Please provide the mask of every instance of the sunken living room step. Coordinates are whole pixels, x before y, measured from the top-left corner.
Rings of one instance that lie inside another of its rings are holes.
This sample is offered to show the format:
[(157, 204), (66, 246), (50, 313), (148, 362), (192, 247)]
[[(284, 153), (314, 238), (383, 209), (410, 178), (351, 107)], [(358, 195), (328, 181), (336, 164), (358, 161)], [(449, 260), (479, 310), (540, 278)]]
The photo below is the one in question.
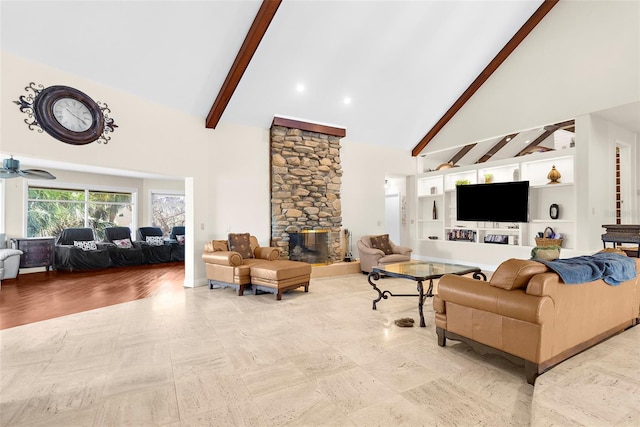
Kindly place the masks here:
[(260, 291), (267, 292), (276, 294), (276, 300), (281, 300), (283, 292), (303, 286), (305, 291), (308, 292), (311, 273), (311, 265), (305, 262), (285, 260), (277, 260), (266, 263), (261, 263), (251, 267), (251, 283), (255, 295)]

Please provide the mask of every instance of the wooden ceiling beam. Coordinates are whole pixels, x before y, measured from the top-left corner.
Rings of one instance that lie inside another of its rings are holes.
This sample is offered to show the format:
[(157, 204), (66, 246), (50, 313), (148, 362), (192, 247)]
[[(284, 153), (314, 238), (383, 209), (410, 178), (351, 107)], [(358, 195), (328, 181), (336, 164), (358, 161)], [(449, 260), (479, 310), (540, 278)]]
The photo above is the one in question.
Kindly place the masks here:
[(217, 96), (207, 116), (205, 124), (206, 128), (215, 128), (219, 121), (231, 98), (250, 62), (282, 1), (283, 0), (263, 0), (262, 4), (249, 30), (237, 55)]
[(519, 134), (517, 133), (509, 135), (504, 137), (483, 155), (480, 159), (475, 162), (477, 163), (483, 163), (487, 161), (492, 158), (495, 154), (517, 135)]
[(478, 144), (476, 143), (472, 143), (474, 144), (469, 144), (465, 146), (460, 150), (450, 159), (448, 163), (454, 164), (454, 165), (460, 160), (472, 149)]
[(558, 129), (571, 128), (575, 127), (575, 120), (572, 119), (567, 121), (558, 123), (545, 127), (545, 131), (533, 141), (518, 153), (515, 157), (518, 157), (523, 155), (529, 153), (529, 149), (538, 145), (551, 135)]
[(545, 130), (544, 132), (533, 141), (529, 144), (514, 157), (518, 157), (529, 153), (529, 149), (538, 145), (547, 138), (555, 132), (555, 130)]
[(449, 109), (427, 133), (417, 145), (412, 149), (412, 156), (418, 156), (428, 144), (455, 115), (508, 57), (553, 7), (557, 4), (559, 0), (545, 0), (540, 6), (494, 58), (472, 83), (454, 103)]
[(566, 121), (557, 123), (544, 128), (546, 129), (544, 130), (553, 130), (564, 129), (568, 131), (575, 132), (575, 119), (571, 119)]

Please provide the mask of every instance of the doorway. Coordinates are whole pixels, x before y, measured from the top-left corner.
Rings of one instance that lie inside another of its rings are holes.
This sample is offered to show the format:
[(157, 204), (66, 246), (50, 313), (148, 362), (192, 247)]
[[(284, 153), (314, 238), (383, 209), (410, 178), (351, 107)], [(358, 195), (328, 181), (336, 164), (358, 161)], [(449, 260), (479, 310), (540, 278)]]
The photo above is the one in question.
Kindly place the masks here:
[(393, 242), (399, 245), (401, 244), (400, 223), (400, 194), (386, 194), (385, 199), (385, 232), (389, 234), (389, 239)]
[(636, 206), (636, 199), (632, 190), (635, 178), (634, 174), (632, 149), (630, 145), (621, 141), (616, 141), (615, 152), (616, 166), (615, 164), (616, 174), (616, 224), (635, 224), (638, 220), (634, 211), (634, 206)]
[(406, 209), (407, 177), (402, 175), (392, 175), (386, 174), (385, 179), (385, 233), (388, 233), (391, 241), (400, 246), (408, 246), (410, 241), (410, 237), (406, 219), (407, 215)]

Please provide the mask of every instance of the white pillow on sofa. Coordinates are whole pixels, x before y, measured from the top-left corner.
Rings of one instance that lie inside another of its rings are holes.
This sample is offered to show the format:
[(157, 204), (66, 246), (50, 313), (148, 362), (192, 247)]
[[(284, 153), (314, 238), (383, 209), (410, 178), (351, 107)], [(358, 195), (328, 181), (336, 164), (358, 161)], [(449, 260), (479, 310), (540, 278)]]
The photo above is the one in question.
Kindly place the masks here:
[(152, 246), (161, 246), (164, 244), (162, 236), (146, 236), (146, 243)]
[(97, 246), (95, 241), (74, 241), (74, 246), (79, 248), (84, 251), (97, 250)]

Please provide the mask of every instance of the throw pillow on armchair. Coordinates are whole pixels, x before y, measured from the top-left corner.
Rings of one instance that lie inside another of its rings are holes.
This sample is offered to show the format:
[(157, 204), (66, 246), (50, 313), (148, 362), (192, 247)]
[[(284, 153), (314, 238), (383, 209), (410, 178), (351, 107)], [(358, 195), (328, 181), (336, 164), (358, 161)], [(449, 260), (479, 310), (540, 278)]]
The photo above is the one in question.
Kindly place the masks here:
[(392, 249), (388, 234), (383, 234), (385, 235), (373, 236), (370, 237), (371, 246), (372, 248), (381, 250), (386, 254), (384, 255), (389, 255), (393, 254), (393, 249)]
[(232, 251), (238, 252), (242, 257), (244, 259), (254, 258), (253, 252), (252, 252), (250, 244), (250, 233), (230, 233), (228, 236), (229, 246), (229, 250)]

